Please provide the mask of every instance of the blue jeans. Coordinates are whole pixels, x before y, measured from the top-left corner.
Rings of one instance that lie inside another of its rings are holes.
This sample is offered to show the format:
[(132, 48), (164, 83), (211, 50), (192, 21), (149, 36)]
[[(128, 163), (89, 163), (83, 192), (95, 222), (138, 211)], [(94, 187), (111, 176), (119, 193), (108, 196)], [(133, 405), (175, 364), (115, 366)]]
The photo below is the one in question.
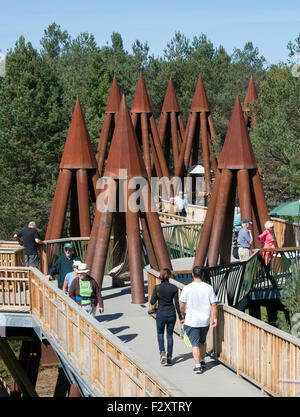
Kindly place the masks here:
[(168, 317), (160, 316), (156, 316), (157, 337), (158, 341), (159, 349), (160, 352), (165, 351), (164, 342), (164, 335), (165, 325), (167, 328), (167, 356), (171, 358), (172, 357), (173, 345), (173, 332), (176, 320), (176, 315)]

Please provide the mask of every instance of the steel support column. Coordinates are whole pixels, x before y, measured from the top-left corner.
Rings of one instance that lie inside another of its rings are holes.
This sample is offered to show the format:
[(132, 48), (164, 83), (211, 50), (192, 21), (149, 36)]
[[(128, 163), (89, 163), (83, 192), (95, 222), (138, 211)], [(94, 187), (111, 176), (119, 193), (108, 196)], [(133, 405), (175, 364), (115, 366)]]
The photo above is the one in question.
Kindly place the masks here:
[(216, 204), (215, 214), (211, 234), (207, 257), (209, 266), (215, 266), (218, 262), (220, 246), (225, 224), (226, 218), (225, 219), (226, 212), (230, 191), (231, 184), (233, 175), (231, 170), (224, 169), (222, 171), (219, 189), (219, 192)]

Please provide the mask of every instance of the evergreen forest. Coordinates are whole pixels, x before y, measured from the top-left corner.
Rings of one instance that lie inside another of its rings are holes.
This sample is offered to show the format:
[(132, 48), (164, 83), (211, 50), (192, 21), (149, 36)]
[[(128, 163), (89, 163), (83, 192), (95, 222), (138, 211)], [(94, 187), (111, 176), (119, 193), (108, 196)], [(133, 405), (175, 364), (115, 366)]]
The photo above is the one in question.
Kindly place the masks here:
[(191, 39), (177, 31), (171, 40), (166, 42), (162, 56), (155, 57), (151, 54), (149, 45), (136, 40), (129, 51), (125, 50), (121, 34), (113, 32), (109, 42), (98, 46), (92, 33), (81, 33), (74, 38), (56, 23), (52, 23), (44, 32), (39, 49), (35, 49), (30, 42), (20, 35), (14, 46), (6, 55), (5, 76), (0, 78), (0, 240), (11, 240), (14, 233), (25, 227), (30, 220), (36, 220), (42, 239), (46, 230), (57, 179), (59, 166), (77, 96), (79, 97), (92, 143), (96, 153), (108, 96), (114, 74), (117, 79), (121, 94), (125, 94), (129, 109), (133, 99), (140, 71), (142, 71), (155, 118), (158, 122), (169, 78), (172, 78), (180, 108), (185, 122), (190, 108), (198, 77), (201, 73), (218, 135), (217, 139), (221, 146), (224, 141), (236, 94), (243, 103), (251, 73), (254, 79), (259, 99), (255, 106), (257, 125), (256, 133), (251, 138), (268, 205), (270, 209), (286, 200), (300, 198), (300, 133), (299, 114), (300, 92), (300, 72), (291, 71), (295, 66), (295, 59), (300, 55), (300, 35), (287, 45), (289, 56), (287, 62), (269, 65), (256, 46), (249, 40), (242, 49), (235, 49), (231, 55), (221, 46), (215, 46), (204, 33)]

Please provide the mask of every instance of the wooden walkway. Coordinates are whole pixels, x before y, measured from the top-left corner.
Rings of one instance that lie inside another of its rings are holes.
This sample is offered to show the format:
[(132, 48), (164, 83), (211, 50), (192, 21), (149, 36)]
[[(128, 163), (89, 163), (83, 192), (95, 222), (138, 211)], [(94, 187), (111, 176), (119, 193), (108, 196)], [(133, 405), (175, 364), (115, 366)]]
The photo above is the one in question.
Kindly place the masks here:
[(96, 319), (112, 333), (116, 336), (140, 358), (155, 374), (160, 375), (169, 381), (170, 385), (183, 392), (185, 396), (226, 397), (262, 397), (262, 391), (247, 381), (239, 377), (230, 369), (208, 356), (206, 357), (207, 369), (203, 374), (197, 375), (193, 374), (194, 361), (192, 357), (191, 349), (186, 347), (183, 341), (178, 335), (174, 334), (174, 350), (173, 354), (174, 362), (173, 366), (162, 366), (159, 361), (159, 355), (156, 334), (156, 328), (155, 319), (147, 315), (148, 305), (143, 306), (132, 304), (129, 283), (122, 288), (111, 288), (111, 278), (105, 276), (102, 292), (104, 303), (105, 311), (101, 316), (97, 311)]
[[(31, 320), (23, 323), (23, 327), (34, 327), (41, 339), (42, 332), (55, 349), (72, 381), (78, 381), (83, 395), (116, 397), (123, 396), (227, 397), (260, 397), (265, 393), (282, 396), (293, 396), (297, 393), (295, 384), (283, 384), (281, 380), (299, 380), (299, 363), (300, 346), (299, 339), (226, 305), (219, 305), (219, 326), (208, 335), (208, 347), (220, 361), (215, 361), (213, 357), (207, 356), (207, 371), (201, 375), (195, 375), (193, 371), (194, 363), (190, 349), (185, 346), (181, 338), (175, 334), (174, 339), (173, 365), (168, 367), (160, 365), (155, 320), (147, 314), (148, 302), (143, 305), (132, 304), (129, 283), (121, 288), (112, 288), (112, 279), (105, 276), (102, 291), (105, 310), (104, 315), (97, 312), (95, 320), (58, 289), (55, 281), (50, 282), (46, 281), (44, 275), (35, 268), (10, 267), (0, 269), (0, 316), (2, 326), (17, 327), (10, 319), (22, 320), (21, 315)], [(152, 289), (156, 282), (156, 272), (148, 269), (145, 273), (145, 287), (147, 296), (147, 282)], [(191, 260), (186, 259), (180, 266), (185, 269)], [(173, 260), (173, 268), (177, 269), (180, 260)], [(177, 283), (179, 293), (184, 284)]]

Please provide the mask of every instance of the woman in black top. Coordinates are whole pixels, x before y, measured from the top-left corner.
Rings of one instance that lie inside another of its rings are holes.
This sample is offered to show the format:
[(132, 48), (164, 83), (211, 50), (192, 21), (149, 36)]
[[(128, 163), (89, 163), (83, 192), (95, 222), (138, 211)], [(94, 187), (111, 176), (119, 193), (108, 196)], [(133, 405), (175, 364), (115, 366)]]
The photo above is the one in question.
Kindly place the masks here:
[[(160, 274), (161, 284), (154, 287), (151, 299), (150, 304), (154, 305), (158, 299), (159, 300), (156, 320), (157, 336), (160, 354), (160, 362), (164, 365), (172, 365), (173, 337), (173, 332), (176, 320), (175, 306), (179, 318), (182, 323), (182, 318), (179, 307), (178, 296), (178, 290), (176, 286), (169, 283), (169, 278), (173, 278), (170, 269), (163, 269)], [(167, 329), (167, 356), (165, 352), (164, 341), (164, 334), (165, 326)]]

